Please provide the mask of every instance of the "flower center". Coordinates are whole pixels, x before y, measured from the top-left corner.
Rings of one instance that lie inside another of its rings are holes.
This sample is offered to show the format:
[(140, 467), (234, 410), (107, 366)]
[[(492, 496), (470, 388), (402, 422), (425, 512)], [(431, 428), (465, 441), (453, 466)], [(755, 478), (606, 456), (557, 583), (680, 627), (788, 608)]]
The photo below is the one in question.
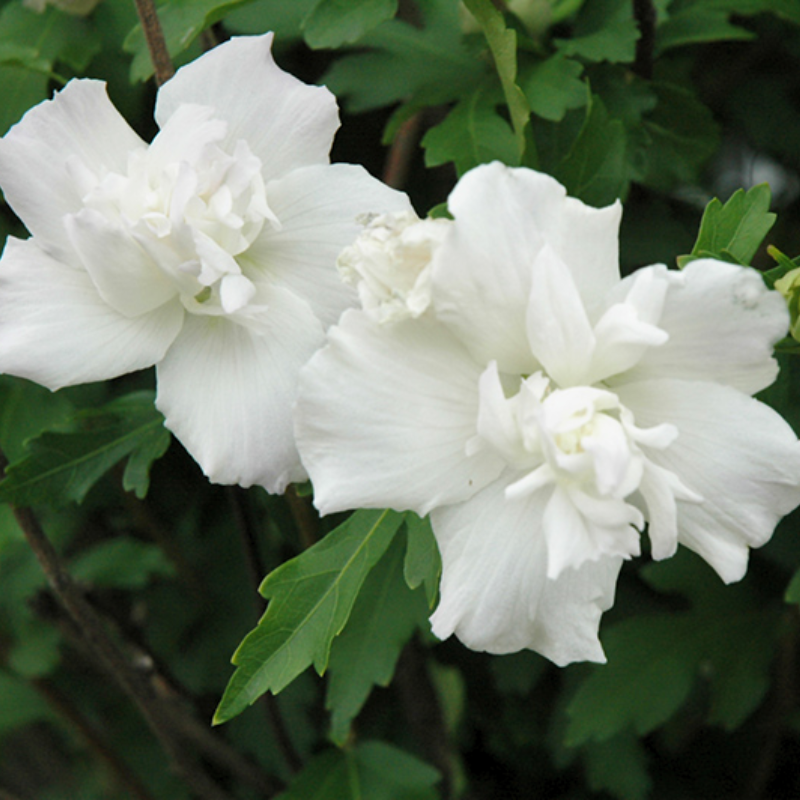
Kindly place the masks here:
[[(639, 507), (628, 500), (639, 491), (646, 506), (658, 499), (661, 508), (677, 499), (700, 501), (699, 497), (683, 486), (671, 472), (651, 462), (645, 451), (665, 451), (679, 434), (673, 425), (663, 424), (647, 429), (637, 428), (633, 415), (614, 392), (598, 386), (555, 387), (541, 371), (521, 380), (517, 392), (508, 397), (494, 362), (481, 377), (477, 435), (467, 447), (471, 450), (486, 445), (502, 455), (511, 469), (505, 495), (510, 500), (533, 500), (537, 494), (545, 504), (543, 523), (549, 554), (548, 573), (555, 578), (565, 566), (576, 567), (605, 555), (628, 557), (639, 553), (639, 534), (646, 520)], [(671, 547), (678, 530), (661, 526), (659, 547)]]
[(247, 250), (261, 231), (266, 221), (279, 225), (267, 202), (260, 161), (243, 140), (238, 140), (230, 153), (221, 145), (227, 134), (227, 123), (213, 118), (213, 109), (189, 104), (178, 109), (148, 148), (130, 153), (126, 175), (111, 173), (96, 182), (84, 196), (84, 205), (102, 214), (136, 240), (175, 287), (187, 309), (195, 313), (220, 314), (235, 312), (247, 304), (255, 294), (255, 286), (243, 271), (236, 258)]

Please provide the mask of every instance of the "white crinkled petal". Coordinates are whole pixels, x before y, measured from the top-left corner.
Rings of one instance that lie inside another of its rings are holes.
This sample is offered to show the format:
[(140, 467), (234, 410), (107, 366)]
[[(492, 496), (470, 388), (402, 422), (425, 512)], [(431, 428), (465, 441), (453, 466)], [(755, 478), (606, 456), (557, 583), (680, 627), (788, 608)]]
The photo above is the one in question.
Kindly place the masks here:
[(411, 509), (422, 515), (439, 505), (464, 499), (495, 478), (503, 467), (500, 458), (484, 450), (466, 456), (466, 443), (474, 437), (478, 406), (478, 381), (481, 369), (444, 327), (424, 318), (380, 326), (359, 310), (347, 310), (339, 325), (329, 330), (329, 346), (318, 352), (302, 372), (295, 418), (298, 446), (305, 466), (314, 484), (316, 506), (324, 513), (359, 507)]
[(104, 215), (91, 209), (84, 209), (77, 214), (66, 217), (64, 223), (74, 249), (101, 296), (109, 305), (125, 316), (134, 317), (151, 311), (175, 297), (177, 292), (174, 282), (168, 279), (136, 240), (131, 237), (123, 228)]
[(214, 107), (216, 117), (227, 122), (229, 126), (226, 141), (232, 147), (240, 139), (245, 140), (254, 154), (262, 160), (264, 181), (286, 174), (291, 170), (305, 165), (327, 162), (332, 139), (339, 123), (335, 98), (325, 87), (308, 86), (276, 66), (271, 53), (272, 33), (262, 36), (236, 37), (220, 45), (178, 70), (175, 76), (159, 90), (156, 107), (156, 118), (161, 128), (183, 103), (192, 103)]
[(526, 313), (531, 291), (531, 266), (546, 243), (570, 272), (589, 316), (618, 279), (617, 239), (621, 208), (618, 204), (605, 209), (593, 209), (567, 196), (564, 187), (551, 177), (531, 170), (508, 168), (496, 162), (473, 169), (462, 177), (447, 202), (456, 222), (433, 263), (433, 302), (440, 316), (472, 350), (480, 361), (497, 360), (500, 370), (530, 374), (538, 367), (525, 345)]
[(443, 639), (454, 634), (470, 648), (498, 654), (509, 653), (527, 648), (537, 651), (559, 665), (585, 660), (603, 662), (605, 658), (597, 636), (601, 614), (613, 604), (615, 586), (621, 559), (608, 558), (573, 569), (564, 570), (557, 580), (547, 579), (547, 547), (542, 529), (542, 517), (548, 497), (547, 491), (509, 502), (504, 493), (506, 480), (497, 480), (467, 502), (434, 510), (431, 519), (442, 558), (441, 600), (431, 619), (434, 634)]
[(411, 210), (407, 195), (390, 188), (371, 176), (361, 166), (337, 164), (312, 166), (295, 170), (281, 180), (272, 181), (266, 188), (270, 206), (280, 220), (280, 230), (267, 225), (241, 260), (253, 266), (248, 274), (257, 282), (260, 276), (288, 288), (309, 303), (325, 327), (336, 322), (344, 309), (356, 303), (356, 292), (343, 282), (336, 267), (336, 260), (341, 251), (356, 238), (364, 227), (356, 220), (362, 214)]
[(283, 289), (273, 289), (259, 294), (263, 312), (244, 324), (225, 317), (188, 315), (184, 329), (157, 369), (157, 407), (164, 413), (167, 425), (214, 483), (249, 485), (260, 484), (273, 493), (281, 493), (289, 482), (305, 479), (293, 438), (291, 416), (300, 368), (324, 341), (323, 330), (306, 304)]
[[(729, 385), (748, 394), (754, 394), (772, 383), (777, 375), (778, 367), (773, 357), (773, 344), (787, 333), (789, 319), (785, 301), (778, 292), (768, 290), (756, 270), (709, 259), (701, 259), (690, 263), (681, 273), (668, 271), (663, 267), (647, 267), (670, 277), (670, 286), (658, 326), (669, 334), (669, 340), (662, 346), (650, 348), (633, 368), (618, 378), (618, 382), (630, 382), (654, 378), (670, 378), (713, 381)], [(624, 280), (615, 294), (624, 293), (638, 273)]]
[(177, 301), (170, 302), (149, 313), (133, 318), (124, 317), (102, 299), (87, 273), (62, 264), (41, 250), (33, 239), (22, 241), (10, 237), (0, 262), (0, 372), (31, 379), (53, 390), (65, 386), (107, 379), (150, 366), (159, 361), (172, 343), (183, 323), (183, 309)]
[[(639, 426), (646, 427), (666, 422), (675, 426), (679, 433), (677, 439), (665, 450), (641, 448), (653, 463), (672, 472), (687, 489), (701, 496), (702, 502), (677, 500), (678, 540), (705, 558), (727, 583), (740, 579), (746, 571), (749, 547), (760, 547), (770, 538), (779, 519), (800, 504), (800, 444), (788, 424), (774, 410), (728, 386), (707, 382), (663, 379), (637, 382), (618, 387), (619, 398), (633, 413)], [(658, 533), (655, 542), (663, 542), (661, 555), (669, 552), (668, 540)], [(669, 519), (661, 509), (658, 524), (669, 525)]]
[[(62, 260), (70, 259), (70, 248), (63, 225), (63, 215), (80, 211), (86, 182), (100, 177), (108, 171), (125, 173), (129, 151), (145, 149), (145, 144), (128, 125), (109, 100), (104, 82), (84, 79), (71, 81), (53, 99), (34, 106), (0, 141), (0, 183), (7, 201), (41, 245)], [(85, 181), (76, 180), (76, 168), (86, 175)]]
[(563, 388), (584, 383), (594, 352), (596, 341), (580, 295), (568, 268), (549, 245), (545, 245), (530, 265), (532, 276), (532, 285), (527, 310), (527, 336), (533, 353), (552, 379)]

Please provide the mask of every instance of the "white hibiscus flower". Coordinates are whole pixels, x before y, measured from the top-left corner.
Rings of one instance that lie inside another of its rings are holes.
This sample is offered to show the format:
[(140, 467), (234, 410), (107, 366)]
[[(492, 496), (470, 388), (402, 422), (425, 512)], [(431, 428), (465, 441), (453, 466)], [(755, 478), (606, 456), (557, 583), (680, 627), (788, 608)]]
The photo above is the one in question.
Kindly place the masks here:
[(157, 403), (171, 429), (214, 482), (262, 485), (274, 493), (305, 477), (293, 440), (291, 413), (299, 368), (324, 341), (325, 330), (357, 296), (340, 281), (335, 265), (337, 254), (359, 233), (358, 215), (410, 209), (406, 196), (389, 189), (355, 165), (329, 165), (328, 154), (338, 121), (335, 99), (325, 88), (305, 85), (274, 65), (270, 35), (232, 39), (179, 70), (159, 91), (155, 116), (161, 130), (149, 146), (129, 127), (107, 98), (103, 82), (75, 79), (52, 99), (32, 109), (0, 142), (0, 184), (8, 202), (33, 234), (29, 240), (9, 239), (0, 263), (0, 371), (34, 380), (50, 388), (101, 380), (157, 364)]
[(647, 522), (654, 558), (670, 557), (680, 542), (702, 555), (727, 582), (744, 576), (749, 549), (767, 542), (779, 518), (800, 503), (800, 444), (781, 416), (750, 396), (770, 384), (778, 373), (771, 349), (788, 327), (782, 296), (766, 289), (756, 271), (711, 260), (695, 261), (680, 273), (652, 265), (620, 281), (617, 238), (621, 206), (593, 209), (570, 197), (555, 179), (535, 172), (491, 163), (464, 175), (448, 201), (455, 220), (431, 259), (431, 308), (418, 318), (378, 326), (363, 310), (348, 310), (329, 334), (329, 344), (302, 370), (296, 415), (299, 450), (314, 484), (316, 505), (325, 513), (356, 507), (391, 507), (430, 515), (443, 560), (440, 603), (432, 618), (433, 632), (442, 639), (454, 633), (469, 647), (501, 654), (531, 647), (560, 665), (579, 660), (605, 660), (597, 635), (601, 612), (611, 606), (621, 561), (639, 554), (641, 532)]

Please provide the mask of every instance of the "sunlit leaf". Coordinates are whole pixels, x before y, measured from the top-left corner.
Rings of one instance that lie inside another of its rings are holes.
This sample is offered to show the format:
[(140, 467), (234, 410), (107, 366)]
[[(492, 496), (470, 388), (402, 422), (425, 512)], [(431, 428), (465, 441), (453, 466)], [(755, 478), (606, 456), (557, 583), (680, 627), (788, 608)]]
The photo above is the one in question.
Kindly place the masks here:
[(311, 664), (320, 675), (326, 670), (332, 641), (344, 628), (365, 578), (384, 553), (403, 520), (402, 515), (389, 511), (357, 511), (344, 523), (311, 548), (273, 571), (263, 582), (260, 591), (270, 602), (257, 627), (247, 635), (233, 656), (233, 663), (238, 667), (229, 683), (215, 716), (215, 723), (221, 723), (235, 716), (268, 690), (276, 694)]
[(724, 205), (716, 198), (707, 204), (701, 223), (697, 239), (690, 255), (679, 258), (679, 265), (684, 266), (696, 257), (713, 257), (748, 266), (759, 246), (775, 222), (776, 214), (769, 212), (771, 193), (768, 184), (761, 184), (746, 192), (742, 189), (737, 190)]

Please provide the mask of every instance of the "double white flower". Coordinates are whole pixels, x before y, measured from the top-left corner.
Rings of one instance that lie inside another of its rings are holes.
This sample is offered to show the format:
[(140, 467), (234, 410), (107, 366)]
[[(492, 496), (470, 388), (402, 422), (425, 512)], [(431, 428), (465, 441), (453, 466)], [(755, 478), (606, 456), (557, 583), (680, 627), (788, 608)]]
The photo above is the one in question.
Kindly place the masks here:
[[(329, 344), (302, 370), (296, 419), (299, 450), (314, 484), (316, 505), (325, 513), (356, 507), (391, 507), (430, 515), (443, 560), (440, 604), (432, 617), (433, 631), (442, 639), (454, 633), (470, 647), (501, 654), (531, 647), (559, 664), (604, 658), (597, 634), (601, 612), (611, 606), (621, 561), (638, 554), (646, 521), (654, 558), (672, 556), (680, 542), (703, 556), (727, 582), (743, 577), (750, 548), (767, 542), (779, 518), (800, 503), (800, 444), (780, 415), (750, 396), (772, 383), (777, 373), (771, 347), (787, 330), (786, 306), (778, 293), (768, 291), (756, 271), (711, 260), (695, 261), (680, 273), (652, 265), (620, 281), (618, 263), (619, 203), (597, 211), (569, 197), (554, 179), (536, 172), (490, 164), (463, 176), (448, 202), (454, 218), (441, 242), (431, 243), (428, 311), (404, 314), (382, 314), (374, 297), (365, 311), (350, 309), (329, 333)], [(369, 248), (355, 248), (345, 259), (361, 254), (358, 271), (369, 280)], [(376, 274), (385, 275), (385, 255), (374, 257)], [(417, 249), (408, 270), (421, 275)], [(404, 294), (383, 292), (388, 304)]]
[(230, 40), (180, 70), (158, 93), (156, 119), (161, 130), (149, 147), (125, 122), (108, 99), (101, 81), (73, 80), (53, 99), (34, 108), (0, 141), (0, 184), (7, 200), (33, 235), (26, 241), (10, 238), (0, 261), (0, 372), (26, 377), (52, 388), (104, 379), (157, 364), (157, 403), (167, 423), (212, 480), (224, 483), (261, 484), (274, 493), (305, 477), (293, 440), (291, 413), (299, 368), (325, 340), (325, 330), (357, 296), (340, 281), (334, 265), (338, 254), (359, 232), (358, 215), (410, 209), (406, 198), (371, 177), (359, 166), (329, 164), (328, 155), (338, 121), (335, 98), (324, 88), (307, 86), (278, 68), (271, 57), (271, 35)]

